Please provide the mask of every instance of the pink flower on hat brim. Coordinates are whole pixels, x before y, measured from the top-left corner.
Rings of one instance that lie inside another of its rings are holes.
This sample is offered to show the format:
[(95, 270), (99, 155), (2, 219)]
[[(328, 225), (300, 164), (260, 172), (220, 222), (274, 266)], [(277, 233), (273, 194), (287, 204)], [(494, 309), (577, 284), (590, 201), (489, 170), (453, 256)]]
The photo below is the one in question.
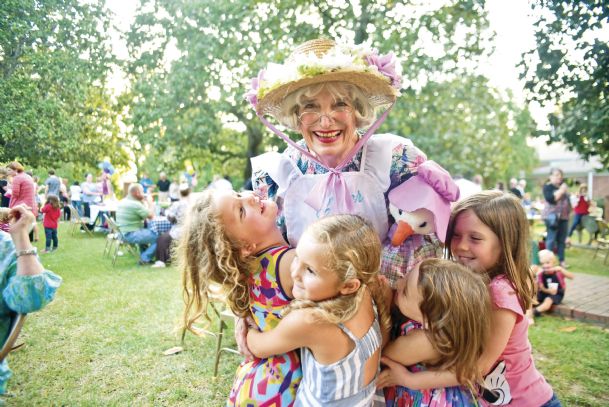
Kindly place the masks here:
[(401, 80), (400, 76), (396, 71), (395, 65), (396, 61), (393, 53), (389, 53), (384, 55), (372, 54), (366, 56), (366, 61), (368, 65), (375, 66), (379, 72), (389, 78), (392, 86), (397, 89), (400, 89), (401, 85)]
[(249, 92), (245, 96), (246, 99), (255, 109), (258, 104), (258, 92), (261, 83), (265, 80), (264, 75), (265, 77), (265, 70), (263, 69), (259, 71), (259, 72), (257, 77), (251, 79), (251, 87)]

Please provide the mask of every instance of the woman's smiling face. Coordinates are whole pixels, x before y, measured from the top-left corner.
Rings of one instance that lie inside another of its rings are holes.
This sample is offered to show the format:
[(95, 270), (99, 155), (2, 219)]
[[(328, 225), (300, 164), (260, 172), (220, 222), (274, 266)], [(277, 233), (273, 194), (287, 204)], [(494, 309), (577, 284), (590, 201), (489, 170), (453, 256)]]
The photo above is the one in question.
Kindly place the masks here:
[(324, 164), (330, 167), (334, 167), (338, 165), (355, 145), (358, 139), (356, 131), (356, 120), (354, 112), (342, 112), (334, 115), (331, 113), (350, 106), (350, 102), (336, 97), (327, 90), (323, 90), (303, 104), (300, 115), (308, 111), (317, 112), (322, 115), (318, 121), (310, 125), (299, 122), (299, 129), (310, 151), (314, 152)]

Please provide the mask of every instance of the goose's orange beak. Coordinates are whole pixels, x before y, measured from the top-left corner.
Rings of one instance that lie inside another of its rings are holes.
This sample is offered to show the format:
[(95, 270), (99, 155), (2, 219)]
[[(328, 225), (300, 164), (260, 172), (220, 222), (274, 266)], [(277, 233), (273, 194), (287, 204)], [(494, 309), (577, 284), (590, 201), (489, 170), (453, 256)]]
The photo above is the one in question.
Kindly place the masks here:
[(407, 223), (402, 221), (398, 221), (398, 225), (396, 230), (392, 238), (391, 243), (394, 246), (398, 246), (402, 244), (406, 239), (414, 233), (412, 227)]

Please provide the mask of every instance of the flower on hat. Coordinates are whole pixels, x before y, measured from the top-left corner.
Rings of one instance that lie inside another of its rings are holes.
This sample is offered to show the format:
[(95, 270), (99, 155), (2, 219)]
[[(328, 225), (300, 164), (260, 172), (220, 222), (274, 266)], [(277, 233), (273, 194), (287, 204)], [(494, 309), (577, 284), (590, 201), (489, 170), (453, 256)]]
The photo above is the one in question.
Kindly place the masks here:
[(364, 73), (373, 75), (385, 82), (396, 90), (400, 90), (401, 84), (399, 66), (393, 53), (380, 55), (377, 50), (365, 44), (357, 45), (345, 42), (339, 42), (322, 54), (318, 55), (312, 51), (301, 54), (296, 58), (288, 58), (284, 64), (269, 63), (266, 69), (261, 70), (257, 77), (252, 79), (251, 88), (246, 95), (248, 102), (255, 108), (262, 99), (272, 91), (286, 84), (307, 78), (311, 78), (328, 73), (349, 72)]
[(264, 81), (264, 77), (266, 72), (263, 68), (259, 73), (257, 77), (251, 79), (251, 89), (245, 96), (247, 100), (252, 106), (256, 107), (258, 103), (258, 98), (257, 96), (260, 83)]
[(396, 71), (396, 62), (395, 57), (393, 53), (383, 55), (371, 54), (366, 56), (366, 60), (369, 66), (374, 67), (378, 70), (378, 72), (388, 77), (391, 81), (391, 85), (397, 89), (400, 89), (401, 85), (401, 76)]

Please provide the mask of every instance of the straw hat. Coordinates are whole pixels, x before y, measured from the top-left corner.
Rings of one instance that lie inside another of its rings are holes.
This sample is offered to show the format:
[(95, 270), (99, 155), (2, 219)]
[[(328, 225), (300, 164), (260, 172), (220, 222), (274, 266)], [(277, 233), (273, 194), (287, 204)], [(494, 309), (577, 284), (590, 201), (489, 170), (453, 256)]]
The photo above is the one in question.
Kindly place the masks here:
[(304, 43), (297, 47), (286, 60), (284, 64), (270, 64), (252, 80), (252, 87), (246, 97), (259, 114), (268, 114), (275, 115), (279, 112), (282, 101), (291, 93), (303, 87), (324, 82), (338, 81), (350, 83), (360, 88), (368, 97), (373, 107), (391, 104), (399, 94), (401, 83), (399, 67), (393, 54), (379, 55), (375, 50), (362, 45), (336, 43), (328, 39), (316, 39)]

